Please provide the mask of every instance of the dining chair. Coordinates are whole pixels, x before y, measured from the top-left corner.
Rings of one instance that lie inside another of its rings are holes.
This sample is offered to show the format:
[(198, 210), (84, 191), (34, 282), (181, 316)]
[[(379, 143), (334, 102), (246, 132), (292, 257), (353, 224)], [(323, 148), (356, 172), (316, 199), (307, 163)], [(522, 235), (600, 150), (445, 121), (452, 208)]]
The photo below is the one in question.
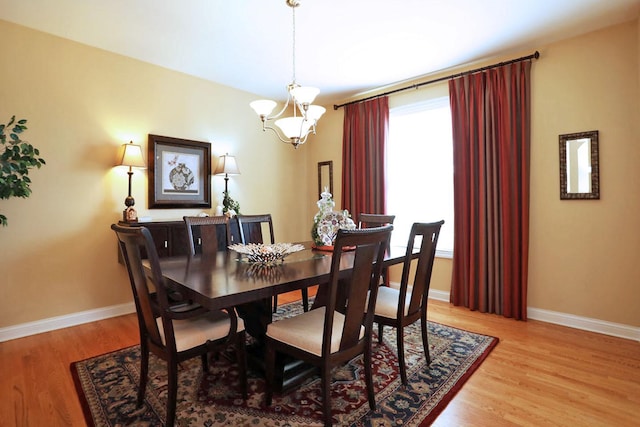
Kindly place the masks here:
[[(285, 354), (319, 368), (320, 372), (323, 403), (323, 417), (325, 426), (332, 426), (332, 415), (330, 395), (332, 368), (342, 365), (360, 355), (364, 355), (364, 369), (370, 409), (376, 409), (372, 375), (372, 342), (373, 314), (385, 250), (393, 226), (389, 225), (384, 227), (338, 231), (331, 262), (330, 277), (327, 285), (329, 297), (325, 305), (293, 317), (273, 322), (268, 325), (265, 339), (266, 345), (266, 357), (265, 362), (267, 375), (266, 404), (271, 406), (274, 386), (276, 354)], [(344, 267), (343, 252), (345, 259), (352, 258), (353, 266), (346, 277), (340, 269)], [(346, 300), (339, 300), (339, 287), (346, 285)]]
[(264, 240), (263, 229), (263, 225), (265, 225), (269, 234), (270, 241), (268, 243), (274, 244), (275, 242), (273, 223), (271, 214), (258, 214), (254, 215), (237, 215), (238, 225), (242, 244), (253, 243), (266, 243)]
[[(359, 215), (358, 228), (362, 228), (377, 227), (385, 225), (393, 224), (395, 219), (395, 215), (376, 214), (362, 213)], [(385, 286), (389, 286), (388, 268), (383, 268), (382, 275), (382, 282)], [(390, 241), (387, 247), (389, 251)]]
[[(189, 246), (189, 254), (194, 255), (201, 253), (204, 255), (214, 255), (221, 250), (226, 250), (231, 243), (231, 230), (228, 216), (210, 216), (206, 217), (188, 216), (183, 217), (187, 233)], [(224, 232), (223, 236), (219, 236), (220, 226), (224, 226)]]
[(358, 228), (362, 228), (377, 227), (390, 224), (394, 224), (393, 223), (395, 219), (395, 215), (374, 214), (362, 213), (359, 216)]
[[(138, 408), (143, 404), (148, 378), (149, 354), (151, 352), (167, 362), (168, 378), (166, 413), (166, 426), (173, 426), (175, 421), (179, 363), (197, 356), (201, 357), (203, 371), (208, 371), (208, 353), (234, 348), (236, 359), (240, 369), (240, 385), (243, 398), (247, 399), (247, 377), (244, 324), (233, 309), (210, 311), (199, 305), (190, 310), (174, 310), (170, 304), (156, 249), (151, 234), (146, 227), (124, 227), (114, 224), (110, 227), (116, 234), (121, 252), (129, 275), (139, 326), (141, 355), (140, 382), (137, 398)], [(145, 272), (141, 252), (141, 247), (146, 251), (151, 272), (149, 276)], [(150, 284), (154, 286), (155, 292), (151, 290)]]
[[(444, 220), (428, 223), (413, 223), (408, 240), (401, 281), (399, 288), (382, 286), (378, 291), (374, 320), (378, 325), (378, 339), (381, 343), (383, 339), (383, 329), (385, 325), (396, 328), (396, 336), (399, 367), (402, 383), (407, 385), (407, 376), (404, 355), (404, 328), (420, 319), (421, 321), (422, 338), (427, 364), (431, 362), (428, 343), (427, 314), (428, 293), (439, 233)], [(412, 282), (410, 284), (409, 276), (416, 239), (420, 240), (420, 247), (415, 274)]]
[[(271, 214), (259, 214), (255, 215), (237, 215), (238, 226), (242, 244), (255, 243), (264, 243), (263, 230), (262, 226), (265, 225), (268, 230), (271, 244), (275, 243), (273, 223)], [(308, 288), (304, 288), (300, 291), (302, 292), (303, 309), (305, 312), (309, 310)], [(273, 298), (273, 312), (277, 312), (277, 294)]]

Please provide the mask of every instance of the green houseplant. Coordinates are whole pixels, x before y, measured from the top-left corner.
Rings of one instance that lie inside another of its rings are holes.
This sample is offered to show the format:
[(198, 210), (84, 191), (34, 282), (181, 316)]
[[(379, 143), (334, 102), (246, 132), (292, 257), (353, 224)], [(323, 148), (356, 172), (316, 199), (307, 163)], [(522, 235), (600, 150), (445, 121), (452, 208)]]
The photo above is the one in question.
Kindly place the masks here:
[[(29, 170), (33, 168), (39, 168), (45, 164), (45, 160), (39, 157), (39, 150), (27, 142), (22, 140), (20, 136), (27, 128), (26, 126), (27, 120), (23, 119), (16, 121), (14, 115), (7, 124), (0, 124), (0, 199), (8, 199), (12, 197), (28, 198), (32, 191), (29, 186), (32, 180), (28, 177)], [(6, 216), (0, 214), (0, 221), (4, 227), (8, 225)]]
[(234, 216), (240, 214), (240, 204), (236, 201), (229, 195), (228, 191), (224, 191), (223, 194), (224, 195), (223, 200), (223, 213), (227, 215), (228, 211), (230, 216)]

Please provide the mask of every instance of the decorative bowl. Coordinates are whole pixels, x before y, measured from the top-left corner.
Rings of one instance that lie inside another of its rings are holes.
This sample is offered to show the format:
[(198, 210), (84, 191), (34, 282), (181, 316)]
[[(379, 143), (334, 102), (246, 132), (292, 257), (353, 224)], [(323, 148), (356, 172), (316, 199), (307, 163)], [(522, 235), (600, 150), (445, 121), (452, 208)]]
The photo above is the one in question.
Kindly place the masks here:
[(227, 247), (245, 257), (249, 263), (257, 263), (265, 265), (273, 265), (282, 262), (287, 255), (303, 250), (305, 246), (298, 244), (285, 243), (267, 244), (261, 244), (251, 243), (246, 245), (240, 244), (235, 244)]

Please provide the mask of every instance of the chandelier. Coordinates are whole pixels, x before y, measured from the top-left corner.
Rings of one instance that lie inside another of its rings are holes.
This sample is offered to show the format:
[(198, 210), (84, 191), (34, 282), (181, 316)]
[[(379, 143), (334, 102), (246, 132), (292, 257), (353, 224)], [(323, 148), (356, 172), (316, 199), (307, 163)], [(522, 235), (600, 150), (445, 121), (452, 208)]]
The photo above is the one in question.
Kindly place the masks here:
[[(282, 142), (292, 144), (296, 149), (301, 144), (305, 143), (309, 134), (316, 134), (316, 124), (318, 120), (325, 112), (325, 108), (312, 104), (319, 92), (319, 88), (301, 86), (296, 82), (295, 65), (296, 40), (295, 25), (295, 10), (300, 4), (300, 0), (285, 0), (288, 6), (292, 8), (293, 24), (293, 72), (292, 81), (287, 87), (287, 100), (282, 110), (274, 115), (270, 115), (278, 103), (271, 100), (257, 100), (250, 103), (251, 108), (257, 113), (261, 120), (263, 131), (270, 130), (274, 132)], [(293, 116), (280, 118), (287, 111), (289, 104), (293, 104)], [(274, 128), (271, 123), (275, 124)]]

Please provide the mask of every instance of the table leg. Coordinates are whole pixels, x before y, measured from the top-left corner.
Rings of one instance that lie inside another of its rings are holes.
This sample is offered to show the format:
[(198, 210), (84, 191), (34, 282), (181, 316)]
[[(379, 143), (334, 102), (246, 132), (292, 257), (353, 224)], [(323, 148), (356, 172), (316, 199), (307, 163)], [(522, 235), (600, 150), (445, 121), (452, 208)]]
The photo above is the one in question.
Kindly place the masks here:
[(272, 321), (271, 298), (261, 300), (236, 306), (237, 313), (243, 320), (245, 324), (245, 328), (247, 332), (258, 341), (262, 343), (266, 334), (267, 327)]
[[(253, 337), (255, 342), (251, 345), (247, 347), (247, 357), (250, 369), (265, 374), (264, 358), (265, 352), (265, 338), (267, 326), (272, 320), (272, 314), (271, 299), (264, 299), (265, 300), (240, 305), (236, 307), (237, 312), (244, 322), (246, 331)], [(283, 357), (278, 357), (276, 363), (276, 380), (275, 389), (279, 392), (288, 391), (318, 372), (316, 368), (301, 361)]]

